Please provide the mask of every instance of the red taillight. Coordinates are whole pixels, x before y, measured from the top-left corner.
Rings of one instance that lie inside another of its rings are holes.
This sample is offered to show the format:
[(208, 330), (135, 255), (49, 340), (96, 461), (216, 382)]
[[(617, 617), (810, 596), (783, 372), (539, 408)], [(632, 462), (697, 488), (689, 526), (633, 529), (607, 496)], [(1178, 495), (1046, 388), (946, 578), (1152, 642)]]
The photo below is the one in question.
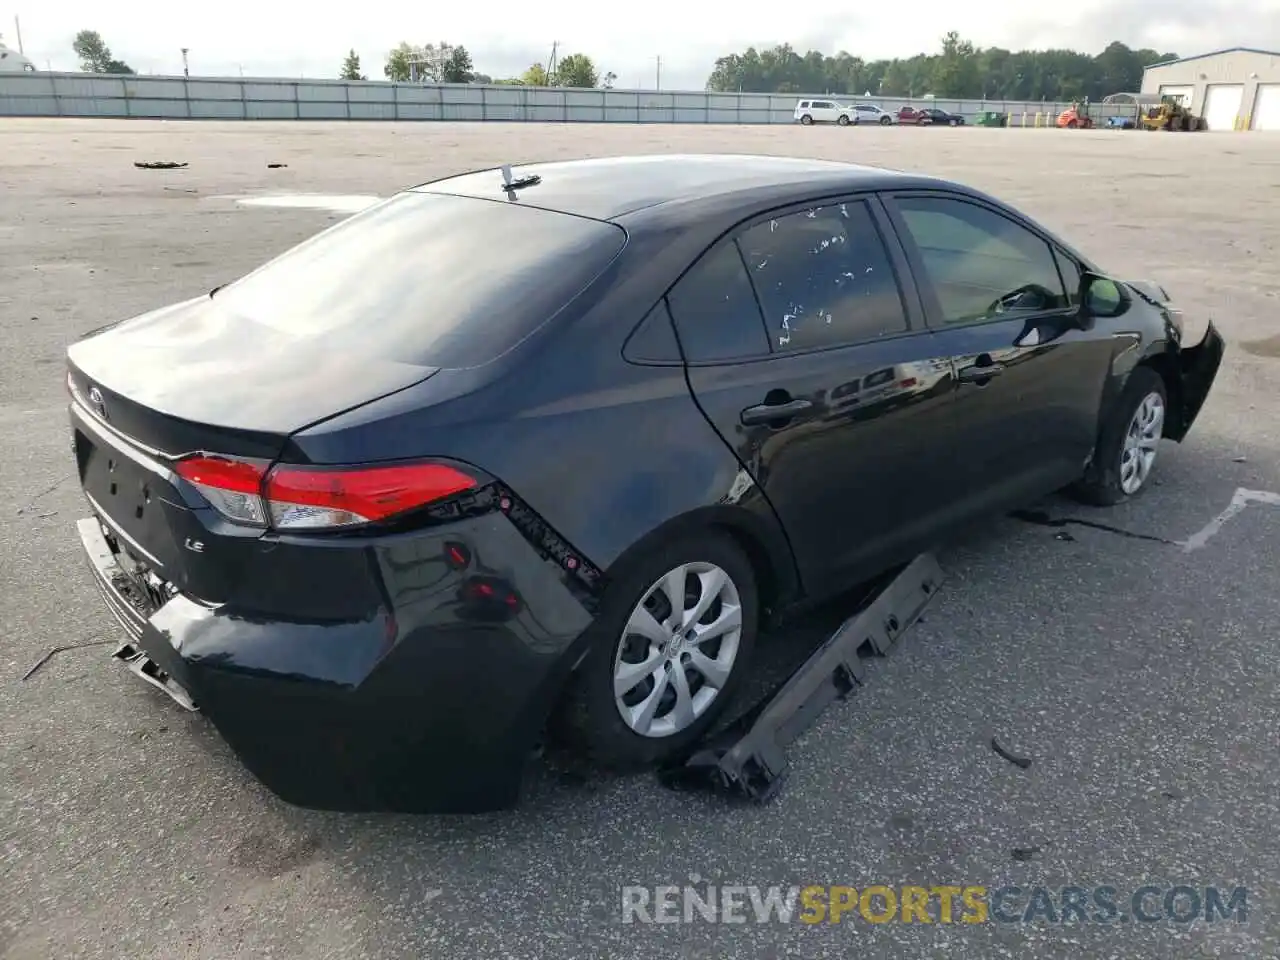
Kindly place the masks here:
[(233, 522), (256, 526), (266, 526), (267, 512), (261, 496), (262, 485), (265, 474), (265, 464), (216, 457), (196, 456), (178, 462), (174, 468), (177, 473), (197, 488), (218, 512)]
[(455, 467), (438, 463), (397, 464), (362, 467), (321, 467), (280, 465), (266, 473), (260, 464), (217, 457), (195, 457), (178, 462), (175, 471), (197, 487), (216, 509), (233, 522), (291, 530), (318, 530), (349, 527), (385, 519), (477, 486), (475, 479)]
[(273, 526), (291, 529), (336, 527), (382, 520), (474, 487), (477, 481), (449, 465), (429, 463), (342, 469), (279, 465), (268, 475), (265, 492), (270, 508)]

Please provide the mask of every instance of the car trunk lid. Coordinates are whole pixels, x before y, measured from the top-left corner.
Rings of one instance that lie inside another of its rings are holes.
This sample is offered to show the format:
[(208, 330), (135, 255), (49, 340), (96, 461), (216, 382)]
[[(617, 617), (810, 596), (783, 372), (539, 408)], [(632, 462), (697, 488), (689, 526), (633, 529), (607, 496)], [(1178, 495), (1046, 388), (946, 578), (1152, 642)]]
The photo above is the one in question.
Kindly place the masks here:
[(194, 597), (218, 603), (232, 592), (249, 551), (265, 531), (225, 521), (175, 472), (175, 462), (199, 451), (268, 464), (279, 456), (291, 433), (419, 382), (436, 373), (435, 367), (390, 361), (356, 349), (326, 350), (318, 339), (291, 338), (219, 309), (216, 298), (203, 297), (150, 313), (78, 341), (68, 349), (68, 386), (73, 398), (71, 418), (78, 473), (84, 493), (118, 549), (122, 567), (144, 582), (150, 574)]

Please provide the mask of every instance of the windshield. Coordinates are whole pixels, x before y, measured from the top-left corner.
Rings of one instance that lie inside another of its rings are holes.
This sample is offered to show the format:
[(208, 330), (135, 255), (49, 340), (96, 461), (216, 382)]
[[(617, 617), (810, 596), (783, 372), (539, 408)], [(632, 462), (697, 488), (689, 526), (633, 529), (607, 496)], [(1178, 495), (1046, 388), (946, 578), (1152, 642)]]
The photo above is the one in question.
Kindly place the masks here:
[(406, 191), (301, 244), (247, 276), (216, 292), (215, 301), (220, 308), (298, 341), (323, 340), (326, 347), (350, 349), (396, 361), (441, 367), (468, 367), (488, 362), (510, 349), (557, 313), (605, 269), (625, 244), (625, 231), (614, 225), (513, 203)]

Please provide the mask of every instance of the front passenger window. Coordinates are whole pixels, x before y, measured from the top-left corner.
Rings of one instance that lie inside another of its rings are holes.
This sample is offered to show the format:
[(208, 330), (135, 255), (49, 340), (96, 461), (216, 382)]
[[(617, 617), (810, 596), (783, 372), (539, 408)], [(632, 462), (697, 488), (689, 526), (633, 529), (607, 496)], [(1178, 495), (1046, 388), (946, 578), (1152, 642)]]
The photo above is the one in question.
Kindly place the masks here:
[(925, 272), (941, 306), (943, 321), (948, 324), (964, 324), (1065, 308), (1071, 305), (1051, 247), (1042, 239), (1010, 219), (981, 206), (959, 200), (934, 197), (898, 198), (897, 206), (923, 261)]

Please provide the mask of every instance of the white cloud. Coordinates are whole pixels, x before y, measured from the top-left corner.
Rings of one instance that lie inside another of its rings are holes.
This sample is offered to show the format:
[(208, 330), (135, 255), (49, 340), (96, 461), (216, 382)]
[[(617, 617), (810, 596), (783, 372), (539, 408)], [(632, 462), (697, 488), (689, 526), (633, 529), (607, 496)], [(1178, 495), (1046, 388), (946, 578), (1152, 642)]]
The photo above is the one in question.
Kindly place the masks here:
[(63, 0), (17, 9), (0, 19), (0, 31), (13, 46), (12, 13), (20, 14), (26, 54), (41, 68), (76, 69), (70, 43), (78, 29), (98, 30), (115, 55), (143, 73), (181, 73), (181, 46), (189, 47), (192, 74), (335, 77), (348, 48), (355, 48), (370, 79), (380, 78), (385, 52), (403, 39), (416, 44), (444, 40), (468, 47), (478, 70), (497, 76), (511, 75), (548, 58), (553, 40), (559, 40), (561, 53), (588, 52), (601, 70), (617, 73), (619, 86), (654, 85), (658, 56), (662, 57), (662, 87), (701, 88), (718, 55), (788, 41), (800, 49), (845, 50), (869, 59), (908, 55), (936, 48), (941, 35), (951, 28), (980, 45), (1066, 47), (1096, 52), (1112, 39), (1187, 55), (1236, 44), (1280, 48), (1280, 0), (1205, 0), (1185, 7), (1160, 0), (1086, 1), (1061, 9), (1004, 0), (973, 0), (963, 8), (936, 0), (900, 0), (892, 5), (856, 6), (844, 0), (813, 0), (794, 8), (785, 4), (698, 4), (680, 0), (649, 0), (640, 6), (614, 6), (570, 0), (441, 4), (380, 0), (341, 6), (225, 0), (218, 3)]

